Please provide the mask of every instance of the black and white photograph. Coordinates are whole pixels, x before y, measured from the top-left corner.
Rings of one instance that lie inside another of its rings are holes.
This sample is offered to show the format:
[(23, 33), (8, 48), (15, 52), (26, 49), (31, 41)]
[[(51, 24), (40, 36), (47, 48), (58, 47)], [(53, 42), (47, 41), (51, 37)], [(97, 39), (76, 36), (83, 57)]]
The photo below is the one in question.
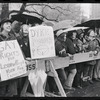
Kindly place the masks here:
[(0, 97), (100, 97), (100, 3), (41, 3), (28, 3), (0, 3)]

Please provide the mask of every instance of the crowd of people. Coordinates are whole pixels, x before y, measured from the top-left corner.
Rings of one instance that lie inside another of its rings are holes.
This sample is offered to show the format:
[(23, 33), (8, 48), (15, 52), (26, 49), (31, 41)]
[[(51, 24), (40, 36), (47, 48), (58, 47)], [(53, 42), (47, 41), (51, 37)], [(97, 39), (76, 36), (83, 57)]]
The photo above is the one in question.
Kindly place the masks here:
[[(87, 30), (83, 30), (81, 29), (79, 30), (65, 31), (61, 29), (55, 32), (55, 43), (56, 55), (60, 57), (65, 57), (70, 56), (70, 57), (77, 53), (82, 53), (89, 52), (93, 54), (95, 57), (100, 51), (100, 28), (96, 28), (96, 30), (92, 28), (88, 28)], [(99, 60), (95, 60), (83, 62), (75, 64), (70, 64), (69, 67), (64, 66), (66, 67), (65, 68), (59, 69), (56, 70), (58, 74), (60, 80), (65, 91), (67, 92), (74, 91), (76, 88), (81, 89), (90, 84), (92, 84), (96, 82), (100, 82), (100, 60), (98, 59)], [(58, 91), (56, 87), (55, 89), (56, 90), (52, 89), (57, 92)]]
[[(77, 53), (91, 52), (95, 55), (97, 55), (100, 51), (100, 31), (99, 27), (96, 31), (94, 29), (90, 28), (87, 31), (83, 30), (76, 30), (65, 32), (65, 31), (61, 29), (58, 31), (54, 32), (55, 45), (56, 55), (62, 57), (72, 56)], [(100, 82), (100, 60), (98, 59), (99, 60), (94, 60), (80, 63), (74, 64), (70, 64), (69, 67), (61, 68), (56, 70), (57, 72), (62, 85), (65, 91), (74, 91), (76, 87), (77, 88), (81, 89), (82, 87), (83, 89), (82, 82), (93, 84), (95, 80), (96, 81)], [(30, 26), (31, 27), (38, 25), (37, 23), (32, 25), (33, 24), (20, 24), (20, 22), (16, 21), (13, 22), (9, 19), (3, 19), (0, 23), (1, 32), (0, 33), (0, 41), (15, 40), (17, 40), (20, 46), (25, 59), (31, 58), (30, 52), (29, 37), (28, 38), (29, 31), (28, 31)], [(23, 77), (25, 78), (21, 78), (9, 80), (2, 82), (0, 82), (0, 96), (14, 96), (19, 95), (27, 77)], [(47, 81), (48, 87), (46, 87), (49, 91), (53, 92), (58, 91), (58, 90), (55, 83), (51, 77), (48, 77)]]

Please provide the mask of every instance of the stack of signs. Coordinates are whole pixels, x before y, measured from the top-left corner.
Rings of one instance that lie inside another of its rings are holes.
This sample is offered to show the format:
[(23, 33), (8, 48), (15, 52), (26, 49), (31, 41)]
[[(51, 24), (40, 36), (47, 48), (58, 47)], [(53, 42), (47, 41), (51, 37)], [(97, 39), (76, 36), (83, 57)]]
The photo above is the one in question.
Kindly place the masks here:
[(26, 73), (26, 66), (24, 58), (21, 50), (17, 41), (18, 40), (12, 40), (10, 41), (6, 41), (0, 42), (0, 69), (1, 81), (8, 80), (12, 78), (14, 78), (21, 75)]
[(55, 56), (55, 52), (54, 37), (53, 28), (50, 26), (46, 26), (38, 25), (40, 26), (30, 27), (29, 30), (29, 39), (30, 43), (31, 57), (33, 59), (37, 59), (50, 57), (54, 57)]

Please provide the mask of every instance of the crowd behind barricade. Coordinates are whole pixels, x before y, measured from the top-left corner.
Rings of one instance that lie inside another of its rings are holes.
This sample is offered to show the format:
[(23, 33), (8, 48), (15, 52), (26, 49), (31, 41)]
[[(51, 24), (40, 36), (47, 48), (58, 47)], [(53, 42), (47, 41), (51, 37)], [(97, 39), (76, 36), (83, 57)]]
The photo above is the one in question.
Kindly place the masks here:
[[(77, 53), (82, 53), (89, 52), (95, 54), (93, 55), (97, 55), (100, 51), (100, 29), (98, 28), (96, 32), (95, 29), (91, 28), (90, 28), (86, 30), (79, 30), (65, 31), (61, 29), (56, 32), (55, 33), (55, 43), (56, 55), (61, 57), (72, 56)], [(57, 72), (63, 87), (66, 93), (72, 91), (73, 91), (77, 88), (81, 89), (90, 84), (94, 84), (96, 80), (96, 82), (100, 82), (100, 60), (91, 60), (93, 61), (89, 61), (75, 64), (70, 64), (69, 67), (66, 67), (61, 69), (57, 69)], [(54, 87), (56, 92), (57, 93), (58, 89)]]
[[(96, 55), (100, 52), (100, 30), (98, 27), (97, 31), (91, 28), (87, 29), (89, 30), (81, 30), (81, 29), (77, 31), (75, 30), (66, 32), (63, 30), (62, 29), (55, 32), (54, 33), (55, 45), (56, 55), (62, 57), (72, 56), (77, 53), (92, 52)], [(80, 88), (84, 88), (85, 85), (93, 84), (95, 80), (96, 81), (100, 82), (100, 60), (92, 60), (94, 61), (89, 61), (76, 64), (70, 64), (69, 67), (61, 68), (56, 70), (57, 72), (62, 85), (65, 91), (65, 92), (74, 91), (76, 87), (77, 88), (82, 89)], [(24, 55), (25, 59), (30, 59), (31, 57), (30, 53), (29, 38), (28, 36), (29, 32), (28, 30), (30, 26), (31, 27), (38, 25), (37, 23), (32, 25), (33, 24), (21, 24), (20, 22), (16, 21), (12, 22), (12, 21), (8, 19), (5, 19), (0, 22), (1, 31), (0, 34), (0, 41), (15, 40), (15, 38), (18, 42)], [(29, 77), (25, 76), (27, 77), (15, 79), (6, 81), (7, 82), (0, 82), (0, 96), (13, 96), (20, 95), (20, 93), (25, 82), (25, 80)], [(47, 79), (47, 83), (46, 90), (49, 90), (47, 91), (57, 93), (58, 91), (58, 89), (54, 80), (52, 77), (48, 77)], [(32, 92), (31, 88), (29, 86), (28, 90)], [(84, 82), (84, 86), (83, 84)]]

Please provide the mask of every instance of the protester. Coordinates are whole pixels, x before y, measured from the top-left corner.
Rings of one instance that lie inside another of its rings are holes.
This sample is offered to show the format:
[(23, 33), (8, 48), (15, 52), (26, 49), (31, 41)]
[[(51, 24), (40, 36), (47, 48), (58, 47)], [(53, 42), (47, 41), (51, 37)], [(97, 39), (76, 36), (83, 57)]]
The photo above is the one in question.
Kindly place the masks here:
[[(76, 64), (76, 66), (77, 72), (74, 79), (73, 86), (78, 88), (81, 89), (82, 87), (82, 78), (81, 80), (83, 69), (83, 64), (81, 63), (80, 63)], [(77, 31), (73, 31), (74, 36), (73, 39), (74, 46), (76, 53), (82, 53), (84, 51), (83, 47), (83, 43), (80, 39), (76, 38), (79, 36)], [(82, 34), (81, 32), (80, 34)]]
[[(100, 59), (97, 59), (96, 62), (96, 64), (94, 68), (93, 79), (95, 81), (100, 81)], [(97, 42), (98, 40), (99, 46), (100, 48), (100, 28), (98, 28), (96, 38)]]
[[(66, 53), (67, 48), (65, 43), (66, 39), (66, 33), (63, 33), (63, 30), (61, 30), (56, 33), (57, 39), (55, 42), (56, 55), (61, 57), (65, 57), (69, 55)], [(66, 79), (66, 75), (64, 69), (65, 68), (60, 68), (62, 69), (58, 69), (56, 70), (60, 79), (62, 84), (65, 90), (64, 84)], [(66, 66), (65, 65), (65, 67), (66, 67)]]
[[(81, 62), (83, 63), (78, 63), (76, 64), (77, 72), (75, 77), (74, 84), (72, 84), (76, 87), (81, 89), (83, 86), (85, 86), (86, 82), (85, 83), (83, 79), (83, 74), (85, 70), (86, 66), (85, 68), (85, 62)], [(82, 53), (86, 52), (86, 50), (87, 46), (88, 46), (86, 41), (84, 37), (84, 33), (85, 35), (84, 30), (78, 30), (77, 33), (77, 38), (74, 40), (76, 40), (76, 44), (79, 49), (78, 48), (78, 53)], [(84, 83), (84, 85), (82, 84)], [(80, 59), (81, 59), (81, 58), (80, 57)]]
[[(63, 34), (63, 30), (60, 30), (55, 34), (55, 50), (56, 50), (56, 55), (60, 57), (65, 57), (69, 55), (66, 53), (66, 46), (64, 42), (66, 40), (66, 34)], [(66, 73), (65, 73), (64, 68), (61, 68), (56, 70), (58, 74), (58, 76), (64, 89), (65, 89), (64, 84), (66, 79)], [(48, 84), (49, 84), (50, 90), (54, 92), (54, 91), (57, 92), (58, 91), (58, 89), (57, 90), (56, 83), (54, 82), (54, 79), (50, 77), (48, 77), (49, 80), (48, 80)], [(53, 88), (53, 91), (52, 88)], [(66, 66), (65, 66), (66, 67)], [(51, 82), (50, 82), (51, 81)], [(55, 83), (55, 84), (54, 83)], [(57, 94), (57, 93), (56, 94)]]
[[(95, 38), (95, 34), (94, 30), (90, 29), (87, 34), (89, 42), (88, 41), (88, 45), (87, 52), (94, 53), (92, 54), (97, 55), (99, 51), (99, 46), (98, 42)], [(87, 64), (87, 72), (86, 70), (87, 73), (85, 74), (88, 74), (83, 76), (89, 76), (89, 79), (88, 79), (91, 84), (93, 84), (93, 73), (94, 67), (96, 63), (96, 60), (91, 60), (93, 61), (89, 61), (85, 64)]]
[(20, 22), (16, 21), (15, 20), (12, 24), (12, 31), (11, 29), (12, 34), (14, 34), (18, 42), (22, 37), (22, 34), (20, 34), (21, 24)]
[[(70, 64), (69, 67), (66, 67), (65, 70), (67, 76), (67, 80), (65, 82), (65, 89), (70, 90), (74, 90), (76, 89), (72, 87), (73, 81), (77, 71), (76, 69), (76, 65), (74, 64)], [(71, 32), (71, 31), (67, 33), (67, 37), (65, 43), (67, 47), (66, 53), (68, 53), (68, 54), (72, 59), (73, 57), (73, 56), (76, 52), (75, 47), (73, 46), (75, 46), (73, 42), (73, 40), (75, 36), (74, 32)]]
[[(18, 41), (21, 48), (21, 49), (26, 60), (28, 59), (31, 60), (31, 54), (30, 54), (30, 45), (29, 45), (29, 25), (26, 24), (24, 24), (21, 26), (20, 33), (22, 37)], [(28, 77), (27, 76), (19, 79), (19, 95), (23, 87), (26, 80), (28, 80)], [(31, 89), (30, 87), (29, 87)], [(27, 69), (28, 69), (28, 68)], [(30, 85), (29, 85), (30, 86)]]
[[(6, 96), (11, 97), (17, 95), (17, 79), (12, 79), (14, 80), (9, 80), (2, 82), (0, 82), (0, 96), (4, 96), (5, 97)], [(12, 25), (11, 27), (12, 21), (8, 19), (4, 19), (0, 22), (1, 30), (0, 37), (0, 41), (6, 41), (11, 40), (15, 40), (15, 38), (13, 34), (10, 34), (11, 29)]]
[(30, 52), (29, 39), (29, 26), (27, 24), (23, 24), (21, 28), (21, 33), (19, 33), (23, 36), (22, 37), (19, 41), (19, 43), (23, 52), (25, 56), (25, 59), (27, 57), (31, 57)]

